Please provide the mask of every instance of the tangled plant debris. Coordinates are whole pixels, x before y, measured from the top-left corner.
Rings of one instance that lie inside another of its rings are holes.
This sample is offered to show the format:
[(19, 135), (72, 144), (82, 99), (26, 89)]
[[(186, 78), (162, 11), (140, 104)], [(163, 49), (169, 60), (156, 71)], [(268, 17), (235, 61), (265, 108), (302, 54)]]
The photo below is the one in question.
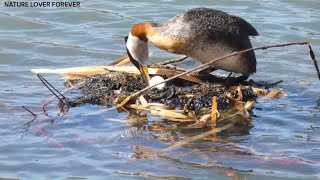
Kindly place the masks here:
[[(260, 89), (249, 85), (243, 85), (233, 86), (229, 88), (225, 87), (223, 83), (212, 82), (213, 75), (202, 76), (201, 74), (194, 74), (185, 77), (167, 82), (165, 87), (161, 89), (155, 88), (145, 91), (136, 99), (133, 98), (118, 110), (125, 108), (132, 112), (142, 110), (148, 112), (153, 115), (160, 117), (169, 121), (180, 122), (189, 122), (188, 126), (196, 128), (207, 127), (215, 127), (219, 119), (226, 119), (230, 117), (240, 116), (243, 119), (248, 119), (251, 113), (250, 112), (258, 96), (268, 96), (273, 97), (285, 94), (280, 90), (276, 92), (271, 91), (272, 95), (268, 94), (267, 90)], [(79, 106), (86, 103), (102, 105), (117, 105), (134, 93), (142, 90), (148, 88), (142, 77), (138, 74), (123, 72), (123, 66), (121, 66), (121, 71), (107, 70), (105, 68), (105, 73), (94, 75), (84, 76), (80, 78), (73, 78), (69, 72), (68, 78), (74, 82), (79, 82), (83, 85), (77, 88), (83, 95), (75, 99), (71, 100), (63, 96), (62, 100), (68, 101), (67, 106)], [(174, 70), (171, 65), (168, 70), (166, 66), (158, 65), (154, 74), (156, 75), (159, 70), (164, 78), (168, 79)], [(179, 71), (187, 71), (180, 68)], [(241, 122), (248, 123), (249, 121), (242, 121)]]
[[(165, 105), (169, 109), (178, 109), (183, 110), (185, 106), (187, 110), (195, 111), (197, 115), (200, 115), (203, 108), (211, 108), (212, 104), (212, 97), (216, 96), (217, 98), (218, 110), (224, 110), (233, 107), (233, 104), (237, 99), (244, 102), (256, 99), (258, 95), (252, 88), (251, 86), (244, 86), (239, 89), (231, 89), (227, 90), (223, 84), (209, 82), (201, 84), (193, 83), (182, 80), (178, 80), (174, 81), (171, 81), (161, 90), (154, 88), (142, 94), (147, 102), (158, 103)], [(100, 105), (111, 104), (119, 97), (126, 97), (133, 93), (146, 87), (146, 85), (141, 77), (137, 75), (126, 73), (113, 72), (105, 75), (99, 75), (86, 77), (84, 85), (79, 89), (84, 95), (78, 98), (76, 101), (86, 103), (98, 104)], [(240, 89), (242, 92), (242, 97), (240, 100), (238, 93)], [(186, 106), (189, 101), (188, 108)]]
[[(246, 52), (254, 50), (263, 50), (275, 47), (282, 47), (294, 45), (308, 45), (310, 50), (310, 54), (320, 80), (320, 75), (314, 53), (309, 42), (297, 42), (291, 43), (253, 48), (223, 56), (188, 71), (172, 65), (174, 63), (179, 61), (183, 58), (158, 64), (149, 68), (150, 75), (160, 75), (165, 78), (166, 87), (162, 89), (154, 88), (161, 83), (147, 87), (136, 68), (131, 66), (116, 66), (125, 64), (129, 60), (123, 57), (120, 61), (116, 61), (109, 66), (80, 67), (61, 69), (43, 69), (31, 70), (36, 73), (47, 73), (62, 74), (67, 80), (79, 82), (77, 86), (70, 88), (81, 91), (83, 95), (74, 100), (70, 101), (66, 98), (62, 98), (61, 102), (68, 101), (68, 106), (77, 106), (87, 103), (103, 105), (109, 104), (117, 108), (118, 110), (125, 109), (132, 114), (138, 115), (142, 111), (146, 112), (164, 119), (167, 121), (172, 121), (182, 123), (186, 123), (184, 127), (191, 128), (198, 128), (211, 127), (213, 130), (198, 135), (172, 145), (172, 146), (165, 149), (173, 149), (190, 142), (205, 138), (209, 135), (214, 135), (219, 132), (232, 129), (237, 124), (250, 124), (251, 110), (255, 104), (258, 97), (272, 98), (286, 95), (281, 89), (272, 89), (279, 82), (271, 84), (256, 84), (251, 82), (227, 88), (220, 81), (212, 82), (213, 76), (198, 74), (194, 71), (201, 70), (217, 61)], [(263, 86), (270, 89), (266, 90), (257, 87)]]

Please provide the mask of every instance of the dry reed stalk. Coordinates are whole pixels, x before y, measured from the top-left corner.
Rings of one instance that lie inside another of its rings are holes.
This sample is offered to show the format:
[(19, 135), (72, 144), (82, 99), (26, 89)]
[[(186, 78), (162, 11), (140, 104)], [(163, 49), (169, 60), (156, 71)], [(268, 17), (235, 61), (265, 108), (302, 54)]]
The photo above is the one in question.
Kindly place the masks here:
[(216, 128), (217, 114), (217, 110), (218, 112), (217, 107), (217, 98), (218, 97), (214, 96), (212, 98), (212, 102), (211, 117), (211, 125), (212, 129), (215, 129)]
[[(166, 119), (170, 121), (181, 122), (192, 122), (196, 121), (194, 119), (182, 114), (184, 111), (171, 110), (165, 109), (165, 105), (157, 103), (159, 105), (157, 106), (150, 106), (150, 105), (143, 96), (139, 96), (139, 101), (141, 105), (133, 104), (132, 104), (128, 106), (129, 108), (142, 110), (150, 112), (150, 114)], [(160, 105), (162, 106), (159, 106)]]
[(263, 97), (265, 98), (272, 98), (286, 96), (286, 95), (283, 91), (282, 89), (273, 89), (273, 90), (268, 93), (268, 94)]
[(157, 116), (159, 117), (167, 120), (168, 121), (181, 123), (179, 122), (195, 122), (195, 120), (190, 118), (184, 119), (171, 117), (169, 116)]
[[(74, 80), (80, 78), (81, 78), (92, 75), (106, 74), (110, 71), (123, 72), (135, 74), (140, 74), (140, 72), (136, 67), (132, 66), (85, 66), (83, 67), (74, 67), (70, 68), (54, 69), (31, 69), (32, 72), (38, 74), (42, 73), (42, 74), (46, 73), (47, 74), (58, 74), (63, 75), (66, 79), (70, 80)], [(180, 73), (173, 70), (156, 68), (148, 68), (148, 70), (149, 74), (156, 75), (176, 76), (176, 75)], [(204, 83), (199, 79), (190, 75), (184, 75), (179, 78), (189, 81), (201, 84)]]
[(256, 103), (255, 101), (247, 101), (244, 106), (244, 109), (249, 110), (251, 110)]
[(204, 114), (200, 119), (195, 122), (192, 126), (199, 128), (205, 127), (210, 121), (211, 119), (211, 113), (207, 113), (209, 114)]
[(142, 94), (139, 99), (141, 104), (144, 108), (148, 108), (149, 106), (148, 102), (147, 101)]
[(150, 113), (154, 115), (162, 117), (166, 117), (178, 119), (181, 119), (182, 122), (184, 119), (189, 119), (189, 117), (185, 115), (178, 113), (177, 113), (173, 111), (161, 109), (150, 109)]
[(243, 95), (242, 90), (240, 86), (238, 86), (237, 90), (236, 90), (238, 94), (237, 99), (236, 97), (236, 101), (242, 101), (243, 99)]
[[(119, 66), (127, 64), (130, 64), (131, 62), (128, 56), (129, 55), (125, 55), (125, 56), (114, 61), (108, 64), (108, 65), (113, 66)], [(149, 56), (152, 56), (154, 53), (155, 52), (149, 52)]]
[(269, 93), (267, 92), (269, 91), (258, 88), (256, 88), (252, 87), (253, 90), (258, 96), (263, 97), (267, 95)]
[(119, 66), (127, 64), (131, 63), (130, 62), (130, 60), (127, 54), (126, 56), (125, 56), (114, 61), (108, 64), (108, 65), (113, 66)]

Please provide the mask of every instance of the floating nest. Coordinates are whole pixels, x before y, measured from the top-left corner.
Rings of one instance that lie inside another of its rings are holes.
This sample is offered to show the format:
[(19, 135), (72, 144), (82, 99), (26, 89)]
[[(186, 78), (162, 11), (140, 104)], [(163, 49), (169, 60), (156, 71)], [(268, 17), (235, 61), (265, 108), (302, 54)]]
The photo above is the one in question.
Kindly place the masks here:
[[(108, 66), (98, 66), (78, 67), (62, 69), (43, 69), (33, 70), (36, 74), (43, 73), (49, 73), (60, 74), (64, 76), (71, 88), (80, 91), (82, 95), (62, 105), (71, 107), (75, 106), (79, 106), (86, 103), (111, 106), (115, 106), (118, 111), (126, 110), (137, 117), (141, 115), (141, 112), (145, 112), (169, 121), (185, 123), (189, 126), (198, 128), (209, 127), (215, 128), (220, 121), (222, 125), (231, 121), (235, 123), (244, 123), (248, 125), (252, 113), (251, 111), (258, 97), (278, 97), (284, 94), (281, 90), (275, 89), (270, 91), (258, 88), (251, 83), (241, 84), (227, 88), (224, 85), (225, 79), (207, 73), (203, 74), (199, 73), (187, 74), (187, 70), (179, 68), (170, 64), (159, 64), (148, 67), (148, 70), (151, 76), (161, 76), (165, 79), (171, 78), (162, 89), (154, 87), (147, 88), (146, 84), (141, 76), (139, 71), (133, 66), (120, 66), (116, 64)], [(171, 77), (181, 74), (176, 79)], [(126, 59), (121, 59), (121, 63)], [(74, 87), (73, 84), (79, 84)]]
[[(275, 97), (283, 95), (282, 90), (274, 89), (270, 91), (258, 88), (253, 85), (248, 83), (242, 84), (228, 88), (224, 86), (225, 79), (214, 75), (197, 73), (183, 75), (170, 81), (166, 82), (164, 88), (160, 89), (155, 87), (146, 89), (147, 86), (137, 69), (132, 66), (119, 66), (118, 62), (122, 63), (129, 60), (124, 58), (109, 66), (96, 66), (80, 67), (61, 69), (43, 69), (33, 70), (33, 72), (40, 73), (49, 73), (62, 74), (70, 85), (82, 93), (80, 97), (66, 103), (69, 106), (79, 106), (86, 103), (111, 106), (115, 106), (119, 111), (126, 110), (135, 114), (140, 114), (140, 110), (162, 118), (169, 121), (182, 122), (186, 122), (190, 123), (196, 127), (205, 127), (210, 126), (215, 127), (217, 124), (217, 119), (223, 120), (237, 117), (242, 120), (236, 122), (247, 122), (251, 115), (251, 110), (255, 103), (258, 97)], [(159, 64), (148, 67), (148, 70), (151, 76), (161, 76), (165, 79), (185, 72), (187, 71), (172, 65), (170, 60), (169, 64)], [(74, 83), (82, 84), (79, 86), (73, 86)]]
[[(138, 111), (145, 111), (154, 115), (170, 121), (191, 123), (194, 127), (201, 127), (216, 126), (217, 119), (228, 119), (228, 117), (240, 117), (242, 123), (246, 119), (250, 119), (251, 114), (251, 110), (255, 103), (258, 97), (275, 97), (280, 96), (284, 93), (280, 90), (275, 90), (269, 91), (257, 88), (247, 84), (234, 86), (226, 88), (223, 83), (212, 82), (216, 77), (212, 75), (206, 75), (205, 77), (193, 75), (191, 80), (187, 80), (182, 78), (178, 78), (168, 82), (163, 89), (153, 88), (147, 91), (143, 91), (138, 97), (130, 99), (126, 104), (117, 110), (125, 109), (136, 114), (142, 114)], [(147, 86), (142, 77), (138, 74), (115, 71), (108, 71), (103, 74), (93, 75), (77, 78), (76, 82), (82, 81), (83, 85), (77, 89), (84, 95), (75, 99), (73, 104), (79, 105), (87, 103), (101, 105), (114, 106), (118, 105), (135, 92), (143, 90)], [(167, 74), (161, 77), (168, 78)], [(160, 70), (165, 71), (163, 67)]]
[[(197, 140), (209, 138), (210, 140), (218, 142), (225, 142), (225, 140), (213, 138), (217, 133), (222, 132), (230, 133), (234, 128), (236, 133), (243, 127), (247, 130), (252, 116), (252, 109), (259, 98), (275, 98), (287, 95), (280, 89), (274, 89), (275, 84), (263, 84), (255, 83), (251, 81), (227, 88), (221, 82), (226, 79), (216, 77), (209, 74), (198, 74), (195, 71), (208, 66), (210, 63), (253, 50), (264, 50), (269, 48), (290, 46), (293, 45), (308, 45), (313, 62), (320, 80), (320, 73), (313, 51), (309, 42), (296, 42), (292, 43), (266, 46), (239, 51), (213, 60), (188, 71), (177, 67), (170, 64), (178, 62), (185, 58), (174, 60), (148, 67), (149, 74), (152, 76), (162, 76), (164, 79), (169, 78), (166, 83), (165, 87), (162, 89), (147, 87), (140, 75), (140, 72), (134, 66), (122, 66), (130, 62), (127, 56), (115, 61), (108, 66), (97, 66), (79, 67), (60, 69), (33, 69), (32, 72), (37, 73), (40, 79), (49, 89), (54, 87), (46, 85), (47, 81), (41, 79), (39, 73), (52, 74), (59, 74), (64, 76), (71, 88), (65, 92), (72, 90), (80, 91), (82, 95), (72, 100), (67, 99), (60, 92), (55, 95), (64, 106), (77, 106), (88, 103), (93, 104), (113, 106), (119, 111), (124, 111), (129, 112), (127, 123), (134, 125), (138, 123), (140, 119), (146, 120), (148, 114), (162, 118), (162, 122), (154, 122), (149, 125), (150, 129), (163, 132), (169, 128), (168, 132), (171, 132), (168, 122), (176, 122), (179, 124), (174, 128), (179, 128), (181, 133), (186, 129), (201, 128), (208, 131), (191, 137), (187, 137), (156, 153), (160, 153), (172, 150)], [(60, 100), (57, 94), (63, 96)], [(240, 123), (242, 126), (235, 126)], [(50, 91), (54, 93), (52, 89)]]
[[(198, 116), (203, 108), (212, 108), (212, 98), (217, 96), (217, 106), (218, 110), (225, 110), (233, 107), (235, 101), (247, 102), (248, 101), (254, 101), (258, 96), (257, 88), (255, 89), (250, 86), (238, 86), (237, 88), (233, 87), (231, 89), (227, 89), (223, 84), (207, 82), (208, 83), (199, 84), (186, 81), (180, 79), (178, 80), (168, 82), (163, 89), (154, 88), (143, 93), (142, 95), (148, 103), (156, 103), (164, 105), (168, 109), (188, 110), (195, 111)], [(139, 75), (121, 72), (113, 72), (108, 74), (91, 76), (84, 78), (84, 85), (79, 89), (84, 95), (75, 100), (79, 103), (88, 103), (102, 105), (110, 105), (116, 103), (119, 99), (119, 97), (126, 97), (137, 91), (141, 90), (146, 87), (144, 80)]]

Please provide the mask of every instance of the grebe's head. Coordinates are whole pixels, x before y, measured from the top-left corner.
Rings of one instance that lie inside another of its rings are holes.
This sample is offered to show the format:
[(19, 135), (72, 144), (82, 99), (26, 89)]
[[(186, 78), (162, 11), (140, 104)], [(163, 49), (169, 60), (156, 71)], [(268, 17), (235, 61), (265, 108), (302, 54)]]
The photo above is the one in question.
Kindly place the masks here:
[(132, 63), (133, 64), (138, 68), (141, 73), (142, 76), (149, 85), (150, 78), (148, 72), (147, 66), (148, 54), (148, 34), (149, 36), (152, 29), (152, 24), (150, 23), (139, 23), (139, 24), (134, 25), (130, 32), (128, 36), (127, 38), (126, 36), (126, 47), (129, 58)]

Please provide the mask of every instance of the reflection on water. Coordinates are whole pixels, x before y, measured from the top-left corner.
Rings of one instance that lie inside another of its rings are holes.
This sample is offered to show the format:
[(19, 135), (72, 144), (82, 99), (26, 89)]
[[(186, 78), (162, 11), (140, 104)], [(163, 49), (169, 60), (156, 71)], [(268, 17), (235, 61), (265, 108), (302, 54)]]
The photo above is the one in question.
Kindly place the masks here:
[[(35, 75), (28, 71), (32, 68), (56, 68), (105, 64), (125, 54), (123, 38), (133, 24), (147, 20), (164, 21), (186, 8), (199, 7), (212, 7), (242, 16), (256, 27), (261, 35), (251, 40), (255, 47), (266, 45), (298, 41), (310, 41), (318, 58), (320, 50), (319, 26), (320, 20), (319, 4), (317, 0), (299, 1), (274, 0), (268, 1), (209, 1), (203, 0), (195, 2), (175, 1), (81, 1), (81, 8), (5, 8), (0, 5), (0, 107), (1, 160), (0, 177), (22, 179), (65, 179), (140, 178), (154, 178), (227, 179), (314, 179), (320, 177), (320, 153), (319, 121), (320, 107), (319, 84), (306, 47), (296, 46), (256, 52), (258, 63), (258, 73), (251, 77), (256, 81), (274, 82), (284, 80), (278, 87), (284, 89), (288, 97), (273, 100), (259, 99), (253, 111), (253, 117), (242, 124), (238, 124), (228, 131), (218, 133), (215, 137), (209, 136), (201, 140), (193, 141), (177, 148), (167, 151), (162, 150), (201, 133), (206, 133), (209, 129), (190, 128), (186, 123), (174, 123), (148, 115), (138, 117), (134, 114), (120, 113), (107, 107), (86, 104), (79, 107), (70, 108), (68, 112), (61, 113), (55, 101), (45, 107), (46, 114), (41, 107), (52, 95), (39, 81)], [(150, 61), (155, 62), (177, 56), (149, 47), (155, 54)], [(45, 76), (59, 91), (64, 89), (60, 76)], [(194, 62), (190, 60), (180, 65), (185, 68), (195, 66)], [(22, 104), (39, 116), (35, 117), (21, 107)], [(78, 96), (77, 91), (66, 95), (71, 98)]]

